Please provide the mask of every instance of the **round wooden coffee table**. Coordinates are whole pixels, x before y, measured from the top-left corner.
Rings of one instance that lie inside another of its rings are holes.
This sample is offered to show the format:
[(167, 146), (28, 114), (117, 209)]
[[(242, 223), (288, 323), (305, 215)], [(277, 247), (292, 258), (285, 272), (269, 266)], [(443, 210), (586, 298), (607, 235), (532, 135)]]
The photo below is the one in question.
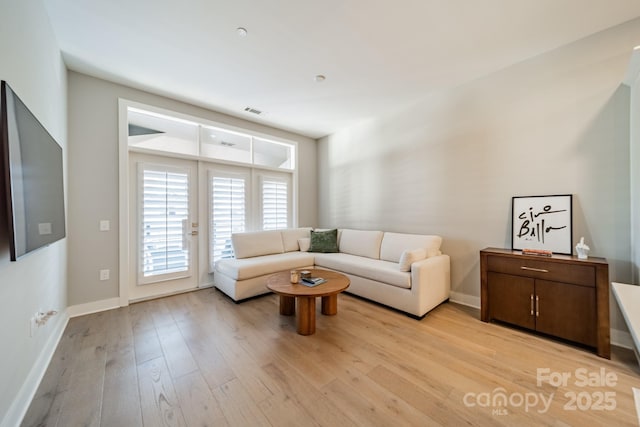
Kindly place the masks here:
[(310, 335), (315, 333), (315, 317), (316, 297), (322, 297), (321, 313), (325, 315), (337, 315), (337, 295), (349, 287), (350, 282), (347, 276), (337, 272), (319, 269), (310, 269), (311, 277), (320, 277), (328, 281), (314, 287), (309, 287), (299, 283), (295, 284), (291, 283), (289, 270), (274, 274), (267, 279), (267, 288), (280, 296), (280, 314), (289, 316), (295, 314), (297, 304), (297, 332), (302, 335)]

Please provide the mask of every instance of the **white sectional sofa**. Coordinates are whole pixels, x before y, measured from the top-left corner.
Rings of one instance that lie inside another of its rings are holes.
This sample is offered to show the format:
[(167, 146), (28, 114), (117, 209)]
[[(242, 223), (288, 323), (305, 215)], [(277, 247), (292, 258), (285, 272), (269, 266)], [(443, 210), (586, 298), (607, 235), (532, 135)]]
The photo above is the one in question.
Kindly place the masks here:
[(235, 258), (221, 260), (216, 263), (214, 274), (214, 286), (236, 301), (270, 292), (266, 287), (266, 278), (273, 273), (284, 270), (310, 268), (322, 268), (340, 272), (348, 276), (351, 282), (348, 292), (394, 308), (419, 318), (450, 297), (450, 257), (441, 253), (440, 248), (442, 240), (439, 236), (345, 229), (338, 231), (338, 253), (307, 252), (311, 228), (298, 228), (284, 230), (241, 233), (232, 235)]

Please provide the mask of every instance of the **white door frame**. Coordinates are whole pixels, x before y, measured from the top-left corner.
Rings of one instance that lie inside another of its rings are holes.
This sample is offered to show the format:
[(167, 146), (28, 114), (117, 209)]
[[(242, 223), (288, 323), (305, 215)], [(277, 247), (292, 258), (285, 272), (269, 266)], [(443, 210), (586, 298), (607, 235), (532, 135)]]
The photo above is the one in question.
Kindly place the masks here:
[[(194, 290), (199, 287), (199, 253), (200, 249), (198, 215), (198, 161), (190, 160), (129, 151), (130, 173), (130, 204), (129, 223), (130, 235), (134, 237), (129, 243), (130, 258), (128, 264), (129, 268), (128, 285), (129, 301), (137, 301), (164, 296)], [(188, 179), (189, 196), (188, 211), (188, 220), (183, 221), (183, 244), (189, 245), (189, 270), (166, 274), (149, 278), (141, 277), (140, 253), (141, 247), (140, 214), (142, 185), (141, 178), (142, 169), (169, 172), (187, 173)]]
[(118, 105), (118, 119), (119, 127), (118, 131), (119, 151), (119, 252), (119, 303), (121, 307), (129, 306), (128, 278), (129, 274), (129, 243), (130, 239), (129, 222), (129, 161), (128, 138), (128, 116), (127, 107), (133, 103), (119, 98)]
[[(123, 307), (129, 305), (129, 291), (128, 287), (129, 275), (129, 269), (136, 267), (130, 265), (130, 247), (129, 242), (134, 232), (129, 221), (130, 200), (130, 178), (128, 173), (130, 166), (129, 156), (128, 125), (128, 107), (137, 108), (142, 110), (153, 111), (190, 121), (194, 120), (193, 116), (125, 99), (118, 98), (118, 158), (119, 172), (118, 176), (119, 202), (119, 256), (118, 260), (119, 268), (119, 305)], [(198, 241), (199, 249), (198, 275), (199, 279), (198, 287), (208, 287), (214, 285), (207, 280), (208, 272), (208, 257), (207, 246), (208, 226), (207, 215), (208, 209), (205, 203), (200, 203), (198, 208), (200, 228), (199, 232), (201, 237)], [(291, 140), (286, 140), (267, 134), (205, 119), (198, 118), (197, 121), (213, 126), (220, 126), (230, 130), (237, 129), (238, 132), (247, 132), (254, 136), (271, 140), (281, 140), (295, 147), (294, 165), (299, 165), (299, 157), (298, 142)], [(199, 167), (198, 177), (198, 184), (199, 200), (207, 200), (207, 189), (205, 168)], [(296, 166), (291, 174), (291, 188), (293, 200), (297, 200), (298, 194), (298, 167)], [(295, 203), (291, 206), (292, 222), (291, 226), (295, 227), (298, 223), (298, 207)], [(189, 156), (184, 157), (193, 160), (199, 159)], [(234, 164), (222, 160), (221, 164)], [(209, 158), (204, 163), (210, 163)], [(199, 161), (199, 166), (204, 162)], [(256, 166), (246, 165), (252, 168)]]
[[(128, 136), (128, 108), (132, 107), (144, 110), (156, 110), (162, 114), (162, 108), (154, 108), (142, 103), (119, 98), (118, 103), (118, 141), (119, 163), (119, 277), (119, 303), (120, 307), (128, 306), (130, 302), (129, 282), (131, 269), (137, 267), (130, 264), (130, 238), (135, 237), (136, 229), (132, 228), (129, 217), (130, 205), (130, 155)], [(189, 116), (174, 112), (165, 112), (173, 116), (190, 120)], [(201, 269), (199, 260), (195, 260), (198, 267), (195, 274), (200, 278)], [(202, 239), (198, 239), (198, 253), (202, 254)], [(199, 186), (200, 180), (197, 176), (194, 184)], [(201, 286), (200, 279), (197, 286)], [(175, 158), (181, 158), (177, 154)], [(197, 160), (186, 156), (192, 160)], [(199, 213), (201, 208), (197, 208)], [(199, 193), (203, 190), (199, 189)]]

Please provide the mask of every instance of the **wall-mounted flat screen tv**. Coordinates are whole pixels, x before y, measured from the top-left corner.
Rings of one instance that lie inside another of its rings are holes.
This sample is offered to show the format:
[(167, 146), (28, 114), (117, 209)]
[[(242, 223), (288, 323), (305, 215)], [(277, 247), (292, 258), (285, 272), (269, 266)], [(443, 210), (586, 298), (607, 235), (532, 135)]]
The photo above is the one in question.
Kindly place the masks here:
[(18, 97), (5, 81), (1, 81), (0, 124), (0, 148), (2, 156), (2, 173), (4, 178), (8, 221), (10, 255), (12, 262), (30, 252), (64, 238), (66, 234), (65, 220), (63, 169), (63, 153), (61, 147)]

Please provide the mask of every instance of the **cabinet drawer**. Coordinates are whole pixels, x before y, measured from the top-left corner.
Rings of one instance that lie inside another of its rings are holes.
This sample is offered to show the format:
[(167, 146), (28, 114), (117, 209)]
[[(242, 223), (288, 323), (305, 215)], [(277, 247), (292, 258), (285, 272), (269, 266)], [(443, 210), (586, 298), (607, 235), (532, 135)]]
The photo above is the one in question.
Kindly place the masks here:
[(489, 271), (547, 280), (574, 284), (578, 285), (595, 287), (596, 280), (594, 267), (589, 265), (580, 265), (546, 260), (532, 259), (530, 257), (514, 258), (509, 257), (489, 256), (487, 262), (487, 266)]

